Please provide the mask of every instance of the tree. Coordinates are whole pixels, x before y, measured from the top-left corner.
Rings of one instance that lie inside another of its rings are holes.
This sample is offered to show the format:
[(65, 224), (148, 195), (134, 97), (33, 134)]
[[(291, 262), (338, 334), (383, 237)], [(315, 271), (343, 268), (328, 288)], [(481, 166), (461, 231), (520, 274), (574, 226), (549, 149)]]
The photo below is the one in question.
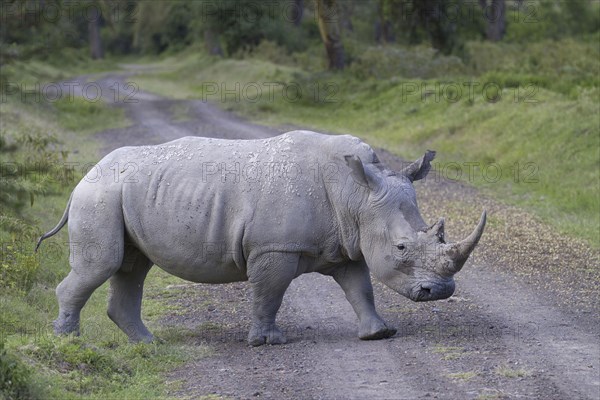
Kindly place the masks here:
[(352, 16), (354, 15), (355, 3), (353, 0), (343, 0), (338, 3), (338, 11), (340, 15), (339, 24), (342, 29), (350, 32), (354, 32), (354, 27), (352, 21)]
[(501, 41), (506, 32), (506, 11), (505, 0), (492, 0), (489, 5), (487, 0), (478, 0), (483, 12), (484, 17), (487, 22), (486, 35), (488, 40), (493, 41)]
[(449, 54), (455, 46), (457, 25), (455, 20), (447, 18), (448, 12), (448, 6), (452, 4), (449, 0), (412, 0), (413, 9), (413, 29), (421, 28), (425, 30), (431, 41), (433, 47)]
[(223, 52), (220, 44), (218, 39), (218, 35), (214, 32), (212, 28), (209, 27), (204, 29), (204, 42), (206, 51), (211, 55), (216, 55), (223, 56)]
[(391, 22), (389, 18), (391, 13), (390, 8), (392, 5), (390, 1), (386, 0), (379, 0), (377, 7), (378, 15), (375, 24), (375, 38), (376, 42), (381, 43), (388, 43), (395, 42), (395, 36), (393, 32), (393, 27)]
[[(279, 4), (272, 2), (262, 2), (254, 0), (223, 0), (206, 3), (211, 6), (201, 10), (201, 18), (204, 29), (209, 29), (216, 39), (217, 35), (223, 45), (225, 54), (229, 57), (239, 51), (251, 51), (264, 39), (275, 41), (277, 44), (285, 46), (290, 43), (299, 32), (291, 32), (291, 30), (299, 31), (290, 24), (290, 18), (279, 13), (280, 9), (274, 14), (273, 5)], [(293, 11), (288, 7), (287, 12)]]
[(103, 50), (100, 33), (100, 13), (98, 12), (97, 16), (91, 17), (88, 22), (89, 39), (91, 55), (91, 59), (102, 59), (104, 54), (103, 55)]
[(291, 4), (291, 13), (290, 18), (292, 22), (295, 26), (300, 26), (303, 17), (304, 11), (304, 0), (294, 0)]
[[(377, 10), (380, 30), (379, 41), (395, 41), (397, 36), (399, 41), (404, 41), (411, 45), (427, 41), (435, 48), (446, 54), (450, 53), (459, 46), (459, 32), (471, 29), (469, 21), (459, 20), (453, 16), (457, 14), (462, 14), (462, 8), (468, 0), (380, 0)], [(390, 21), (389, 25), (385, 21)]]
[(328, 68), (332, 70), (336, 69), (340, 70), (344, 68), (345, 64), (345, 53), (341, 37), (340, 21), (340, 16), (336, 0), (315, 0), (318, 23), (320, 34), (325, 47), (328, 59)]

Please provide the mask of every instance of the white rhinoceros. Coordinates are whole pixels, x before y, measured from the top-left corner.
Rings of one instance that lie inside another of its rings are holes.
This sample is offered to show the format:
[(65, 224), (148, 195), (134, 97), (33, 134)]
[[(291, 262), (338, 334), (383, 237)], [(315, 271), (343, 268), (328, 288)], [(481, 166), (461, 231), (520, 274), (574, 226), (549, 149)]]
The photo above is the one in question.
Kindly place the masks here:
[(133, 341), (150, 341), (153, 337), (140, 318), (144, 278), (153, 264), (174, 275), (193, 282), (222, 283), (249, 280), (253, 290), (253, 317), (248, 339), (251, 345), (285, 343), (285, 338), (275, 324), (276, 315), (287, 287), (293, 279), (304, 273), (317, 272), (332, 276), (342, 288), (359, 318), (359, 339), (378, 339), (390, 337), (397, 331), (387, 325), (375, 311), (370, 273), (397, 292), (415, 301), (424, 301), (448, 298), (454, 291), (453, 275), (460, 270), (481, 236), (485, 225), (485, 211), (473, 233), (462, 242), (445, 244), (443, 219), (429, 227), (420, 215), (412, 182), (426, 177), (435, 153), (430, 151), (400, 172), (393, 172), (380, 163), (370, 146), (352, 136), (327, 135), (306, 131), (293, 131), (276, 137), (259, 140), (227, 140), (187, 137), (160, 145), (119, 148), (104, 157), (74, 189), (63, 216), (55, 228), (41, 237), (38, 243), (55, 234), (68, 222), (71, 253), (71, 271), (56, 289), (60, 313), (54, 324), (56, 334), (78, 332), (80, 311), (93, 291), (110, 278), (111, 285), (108, 315)]

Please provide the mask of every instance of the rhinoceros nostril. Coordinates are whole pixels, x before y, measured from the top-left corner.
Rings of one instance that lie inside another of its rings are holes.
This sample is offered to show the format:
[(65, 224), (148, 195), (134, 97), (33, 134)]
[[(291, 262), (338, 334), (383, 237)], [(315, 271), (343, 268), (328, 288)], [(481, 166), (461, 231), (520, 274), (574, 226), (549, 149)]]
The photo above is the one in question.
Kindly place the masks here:
[(421, 291), (427, 294), (430, 294), (431, 292), (431, 288), (425, 287), (421, 287)]

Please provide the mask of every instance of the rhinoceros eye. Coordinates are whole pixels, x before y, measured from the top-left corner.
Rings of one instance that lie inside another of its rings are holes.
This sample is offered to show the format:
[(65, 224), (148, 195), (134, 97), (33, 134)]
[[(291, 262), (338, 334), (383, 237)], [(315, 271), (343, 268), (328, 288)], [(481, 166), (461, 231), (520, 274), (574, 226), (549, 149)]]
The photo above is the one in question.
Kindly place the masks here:
[(406, 246), (404, 244), (400, 244), (396, 246), (398, 247), (397, 248), (402, 251), (406, 249)]

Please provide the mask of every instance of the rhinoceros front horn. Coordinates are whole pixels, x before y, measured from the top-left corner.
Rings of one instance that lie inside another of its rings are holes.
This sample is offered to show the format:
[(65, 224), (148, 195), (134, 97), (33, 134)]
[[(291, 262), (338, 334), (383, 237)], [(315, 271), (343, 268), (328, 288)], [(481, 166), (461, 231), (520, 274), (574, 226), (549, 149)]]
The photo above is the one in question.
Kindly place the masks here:
[(478, 243), (483, 233), (486, 222), (486, 211), (484, 210), (477, 226), (469, 236), (463, 240), (459, 242), (447, 245), (446, 253), (454, 263), (453, 273), (459, 272), (471, 253)]

